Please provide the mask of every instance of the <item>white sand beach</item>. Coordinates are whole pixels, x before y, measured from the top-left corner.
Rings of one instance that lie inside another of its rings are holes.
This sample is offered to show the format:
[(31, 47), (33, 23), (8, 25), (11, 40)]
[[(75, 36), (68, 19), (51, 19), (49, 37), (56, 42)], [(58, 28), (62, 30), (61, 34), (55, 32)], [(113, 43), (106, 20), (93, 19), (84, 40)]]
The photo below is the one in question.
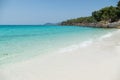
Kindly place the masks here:
[(95, 40), (94, 43), (92, 43), (89, 45), (85, 47), (80, 47), (79, 49), (71, 51), (72, 52), (66, 52), (62, 53), (45, 55), (36, 57), (33, 59), (28, 60), (21, 62), (20, 62), (13, 64), (9, 64), (5, 66), (0, 67), (0, 80), (120, 80), (120, 30), (118, 31), (113, 33), (113, 35), (107, 36), (105, 36), (101, 39)]

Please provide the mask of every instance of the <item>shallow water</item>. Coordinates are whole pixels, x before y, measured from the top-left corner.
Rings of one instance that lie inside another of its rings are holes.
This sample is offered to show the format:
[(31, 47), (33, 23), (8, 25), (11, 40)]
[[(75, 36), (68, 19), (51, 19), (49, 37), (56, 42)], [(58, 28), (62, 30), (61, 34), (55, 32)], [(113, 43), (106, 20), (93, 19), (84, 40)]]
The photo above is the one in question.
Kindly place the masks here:
[(59, 51), (62, 52), (69, 51), (74, 49), (78, 47), (77, 46), (81, 44), (82, 47), (82, 45), (84, 46), (91, 42), (95, 39), (97, 39), (104, 35), (109, 34), (116, 29), (112, 29), (94, 28), (81, 27), (71, 26), (32, 26), (34, 25), (28, 26), (23, 26), (25, 25), (20, 26), (14, 25), (15, 26), (10, 25), (12, 26), (0, 26), (0, 64), (11, 63), (13, 62), (22, 60), (26, 59), (31, 58), (38, 55), (49, 54), (54, 53)]

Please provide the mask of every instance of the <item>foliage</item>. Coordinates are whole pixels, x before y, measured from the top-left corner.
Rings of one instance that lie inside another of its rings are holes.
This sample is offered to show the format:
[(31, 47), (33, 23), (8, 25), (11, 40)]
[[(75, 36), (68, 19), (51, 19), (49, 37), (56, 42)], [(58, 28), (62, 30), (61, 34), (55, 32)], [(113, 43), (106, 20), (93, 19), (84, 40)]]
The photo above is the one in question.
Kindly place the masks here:
[(117, 8), (112, 6), (108, 7), (106, 7), (101, 9), (101, 10), (93, 12), (92, 15), (98, 22), (101, 21), (106, 21), (111, 22), (116, 21), (117, 15)]
[(120, 19), (120, 0), (117, 5), (117, 18)]
[(62, 22), (62, 25), (73, 25), (77, 23), (92, 23), (97, 21), (93, 18), (95, 17), (89, 16), (91, 17), (82, 17), (74, 19), (72, 19)]
[(114, 22), (120, 19), (120, 0), (117, 5), (117, 7), (111, 6), (103, 8), (97, 11), (92, 12), (92, 16), (86, 17), (82, 17), (74, 19), (72, 19), (65, 21), (62, 22), (62, 25), (72, 25), (76, 23), (90, 23), (103, 22), (101, 21), (108, 22)]
[(120, 0), (119, 1), (117, 4), (117, 6), (120, 10)]

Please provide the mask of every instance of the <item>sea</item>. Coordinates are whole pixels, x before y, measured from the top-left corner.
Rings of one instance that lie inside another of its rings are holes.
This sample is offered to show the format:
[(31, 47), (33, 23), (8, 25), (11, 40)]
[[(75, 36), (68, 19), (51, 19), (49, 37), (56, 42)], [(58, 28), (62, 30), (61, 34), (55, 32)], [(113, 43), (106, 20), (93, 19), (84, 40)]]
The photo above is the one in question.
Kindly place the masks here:
[(0, 65), (6, 64), (13, 63), (20, 61), (22, 61), (33, 58), (37, 56), (39, 56), (56, 53), (56, 54), (68, 52), (78, 49), (80, 48), (78, 47), (85, 47), (90, 44), (97, 40), (95, 39), (101, 39), (104, 37), (111, 36), (109, 35), (113, 34), (111, 33), (117, 29), (96, 28), (85, 27), (81, 26), (55, 26), (37, 25), (1, 25), (0, 28)]

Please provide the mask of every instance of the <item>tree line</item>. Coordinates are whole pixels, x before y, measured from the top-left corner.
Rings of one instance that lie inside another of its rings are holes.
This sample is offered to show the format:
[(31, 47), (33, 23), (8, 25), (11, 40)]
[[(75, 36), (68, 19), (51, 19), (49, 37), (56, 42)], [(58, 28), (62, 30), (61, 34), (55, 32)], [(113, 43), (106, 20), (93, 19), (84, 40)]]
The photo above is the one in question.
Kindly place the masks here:
[(77, 19), (72, 19), (65, 21), (64, 21), (60, 24), (65, 25), (72, 25), (78, 23), (94, 23), (101, 22), (108, 23), (115, 22), (119, 20), (120, 20), (120, 1), (118, 1), (117, 6), (113, 6), (105, 7), (97, 11), (92, 12), (92, 16), (85, 17), (75, 18)]

